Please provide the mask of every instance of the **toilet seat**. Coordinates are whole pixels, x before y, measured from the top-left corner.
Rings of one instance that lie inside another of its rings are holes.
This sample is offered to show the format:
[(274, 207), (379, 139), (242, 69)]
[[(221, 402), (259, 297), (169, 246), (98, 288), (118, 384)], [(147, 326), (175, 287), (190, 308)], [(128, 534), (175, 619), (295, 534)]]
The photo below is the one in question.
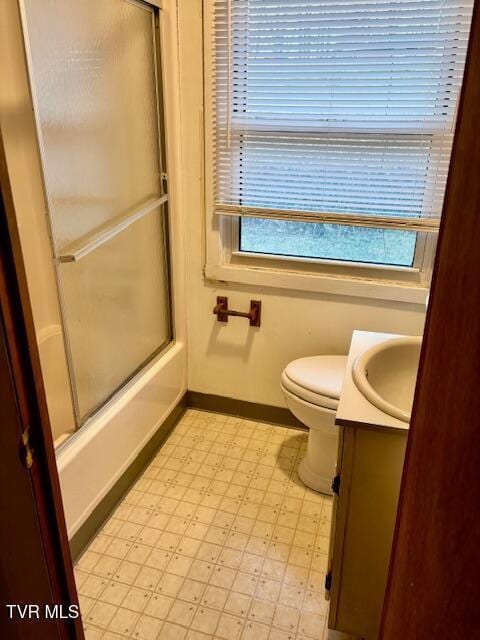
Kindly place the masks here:
[(331, 398), (314, 393), (294, 383), (286, 376), (284, 371), (281, 378), (281, 384), (284, 390), (285, 391), (295, 396), (305, 402), (318, 406), (318, 407), (331, 409), (335, 411), (338, 406), (338, 399)]
[(347, 360), (347, 356), (316, 356), (300, 358), (289, 363), (282, 373), (281, 384), (286, 390), (303, 400), (320, 407), (336, 410), (343, 382)]

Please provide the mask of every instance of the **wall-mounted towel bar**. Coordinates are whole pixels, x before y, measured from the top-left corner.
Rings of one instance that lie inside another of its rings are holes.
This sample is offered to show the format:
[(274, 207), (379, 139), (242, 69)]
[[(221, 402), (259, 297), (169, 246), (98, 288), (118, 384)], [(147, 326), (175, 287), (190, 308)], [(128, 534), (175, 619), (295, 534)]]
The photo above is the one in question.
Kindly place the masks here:
[(256, 327), (260, 327), (261, 313), (261, 301), (250, 300), (250, 312), (245, 312), (235, 311), (228, 308), (228, 297), (217, 296), (217, 303), (212, 312), (216, 315), (219, 322), (228, 322), (228, 316), (234, 316), (248, 318), (250, 326)]

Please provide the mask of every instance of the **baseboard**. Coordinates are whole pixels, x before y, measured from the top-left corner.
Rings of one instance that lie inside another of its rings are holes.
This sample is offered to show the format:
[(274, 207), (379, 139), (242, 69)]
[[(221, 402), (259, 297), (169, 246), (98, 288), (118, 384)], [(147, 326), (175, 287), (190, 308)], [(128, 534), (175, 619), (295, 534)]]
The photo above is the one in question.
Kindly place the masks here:
[(70, 548), (73, 561), (77, 560), (83, 552), (129, 489), (148, 465), (181, 417), (187, 408), (187, 394), (185, 394), (173, 410), (122, 475), (104, 497), (70, 540)]
[(235, 416), (303, 430), (308, 430), (287, 408), (278, 407), (250, 402), (218, 395), (208, 394), (189, 390), (187, 393), (187, 406), (192, 408)]

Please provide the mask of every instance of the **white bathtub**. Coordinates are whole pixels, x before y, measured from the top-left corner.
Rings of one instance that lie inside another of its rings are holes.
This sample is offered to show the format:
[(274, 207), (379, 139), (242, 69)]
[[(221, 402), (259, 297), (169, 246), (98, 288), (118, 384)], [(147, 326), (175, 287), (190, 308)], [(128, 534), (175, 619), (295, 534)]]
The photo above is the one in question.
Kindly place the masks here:
[(161, 354), (131, 381), (104, 407), (62, 446), (56, 455), (69, 538), (73, 536), (178, 403), (186, 390), (186, 350), (184, 342), (176, 342)]

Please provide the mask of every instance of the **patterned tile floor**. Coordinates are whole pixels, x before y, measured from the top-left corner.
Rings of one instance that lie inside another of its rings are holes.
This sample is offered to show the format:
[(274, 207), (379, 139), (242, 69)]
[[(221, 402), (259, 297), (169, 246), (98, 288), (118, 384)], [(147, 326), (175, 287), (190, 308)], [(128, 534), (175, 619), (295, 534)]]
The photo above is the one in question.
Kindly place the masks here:
[(307, 435), (303, 432), (211, 413), (188, 410), (159, 452), (80, 559), (75, 570), (87, 640), (118, 640), (125, 637), (140, 640), (310, 640), (324, 638), (327, 609), (323, 589), (327, 559), (332, 499), (304, 488), (297, 475), (298, 464), (306, 449)]

